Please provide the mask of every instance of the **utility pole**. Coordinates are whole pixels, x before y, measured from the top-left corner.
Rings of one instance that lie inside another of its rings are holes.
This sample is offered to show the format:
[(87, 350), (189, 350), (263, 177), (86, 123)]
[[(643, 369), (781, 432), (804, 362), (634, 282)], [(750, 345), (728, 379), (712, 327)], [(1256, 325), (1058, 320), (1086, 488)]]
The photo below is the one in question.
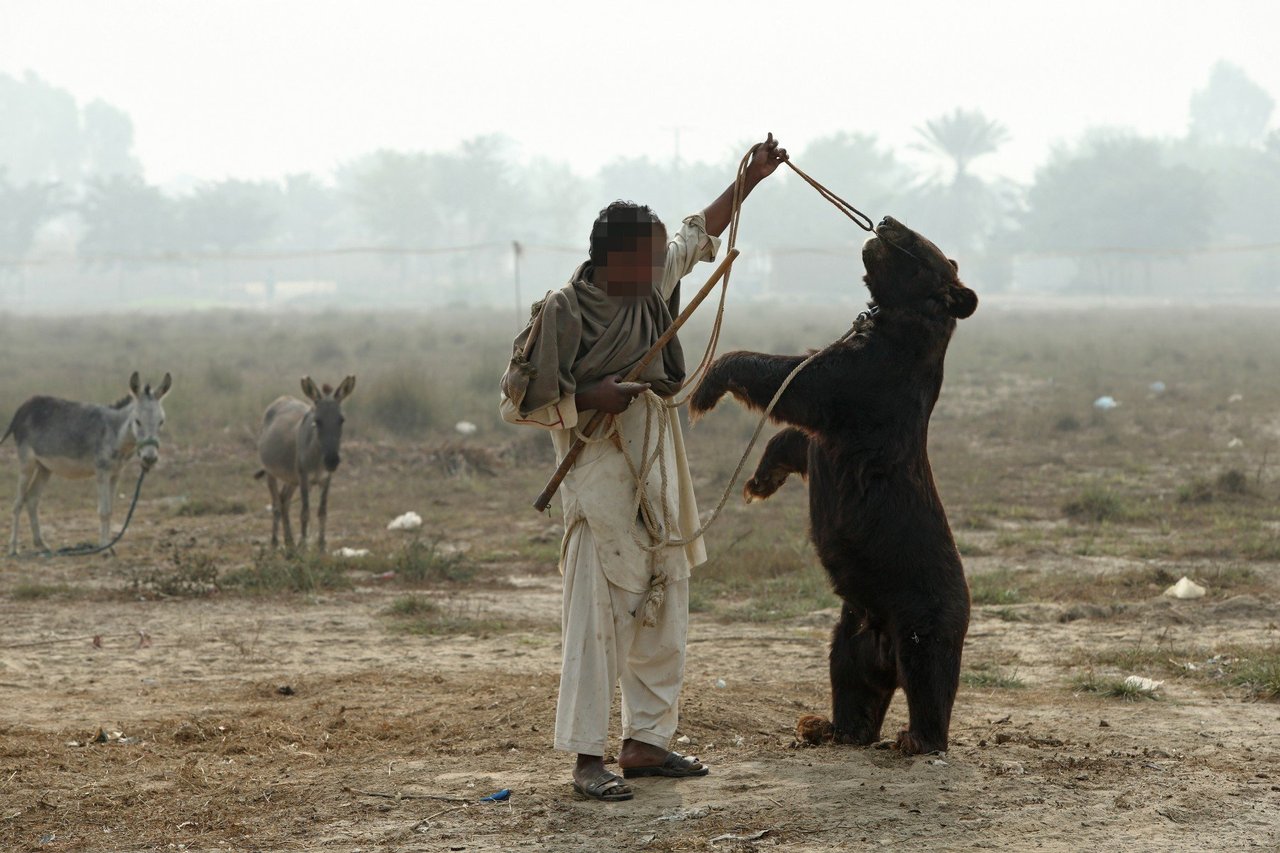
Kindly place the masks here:
[(671, 131), (673, 135), (673, 159), (672, 161), (673, 171), (678, 170), (681, 164), (680, 147), (680, 136), (682, 130), (692, 130), (692, 127), (678, 125), (676, 126), (667, 126), (662, 129)]

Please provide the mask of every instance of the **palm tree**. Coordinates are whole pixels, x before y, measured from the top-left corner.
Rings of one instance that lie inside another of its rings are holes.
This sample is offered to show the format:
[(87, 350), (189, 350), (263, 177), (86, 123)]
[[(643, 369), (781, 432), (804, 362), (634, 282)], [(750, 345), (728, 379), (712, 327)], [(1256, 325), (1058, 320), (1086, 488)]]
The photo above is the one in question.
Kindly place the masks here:
[(1009, 190), (998, 182), (994, 184), (968, 172), (968, 165), (978, 157), (995, 152), (1010, 136), (1003, 125), (978, 111), (959, 109), (926, 122), (924, 127), (916, 128), (924, 142), (915, 147), (950, 160), (954, 167), (950, 181), (927, 179), (916, 191), (924, 206), (922, 219), (932, 227), (938, 227), (939, 237), (955, 247), (950, 251), (961, 252), (981, 250), (986, 236), (996, 230), (1004, 208), (1008, 207)]
[(924, 127), (916, 129), (925, 142), (921, 148), (941, 155), (953, 161), (955, 168), (952, 184), (958, 183), (966, 172), (967, 165), (976, 158), (995, 151), (1010, 138), (1007, 129), (995, 119), (989, 119), (978, 110), (966, 110), (958, 108), (951, 113), (928, 121)]

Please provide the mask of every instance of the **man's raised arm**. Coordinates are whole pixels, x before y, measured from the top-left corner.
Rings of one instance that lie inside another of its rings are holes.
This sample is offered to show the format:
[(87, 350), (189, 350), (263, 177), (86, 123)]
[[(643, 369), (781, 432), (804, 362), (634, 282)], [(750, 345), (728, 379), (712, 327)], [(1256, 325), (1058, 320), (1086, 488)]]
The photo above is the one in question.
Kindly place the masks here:
[[(778, 141), (769, 133), (766, 140), (756, 148), (747, 167), (743, 199), (766, 177), (773, 173), (788, 156), (786, 150), (778, 146)], [(732, 209), (736, 180), (703, 211), (707, 233), (719, 237), (729, 225)]]

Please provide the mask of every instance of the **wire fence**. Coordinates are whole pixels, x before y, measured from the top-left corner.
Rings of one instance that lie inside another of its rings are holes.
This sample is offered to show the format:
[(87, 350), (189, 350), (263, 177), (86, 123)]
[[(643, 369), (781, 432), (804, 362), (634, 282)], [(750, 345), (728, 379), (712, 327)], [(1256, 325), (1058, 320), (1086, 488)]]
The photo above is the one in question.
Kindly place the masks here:
[[(518, 319), (527, 317), (528, 306), (546, 291), (563, 285), (586, 253), (584, 247), (516, 241), (489, 241), (448, 247), (351, 246), (320, 249), (216, 252), (37, 254), (22, 258), (0, 258), (0, 308), (17, 312), (127, 310), (184, 310), (216, 306), (249, 308), (342, 307), (367, 310), (459, 306), (510, 309)], [(1075, 250), (958, 255), (961, 277), (981, 292), (1035, 294), (1085, 293), (1145, 296), (1280, 296), (1280, 242), (1188, 248), (1107, 247)], [(754, 246), (747, 244), (733, 276), (736, 298), (855, 304), (865, 301), (859, 245), (839, 246)]]

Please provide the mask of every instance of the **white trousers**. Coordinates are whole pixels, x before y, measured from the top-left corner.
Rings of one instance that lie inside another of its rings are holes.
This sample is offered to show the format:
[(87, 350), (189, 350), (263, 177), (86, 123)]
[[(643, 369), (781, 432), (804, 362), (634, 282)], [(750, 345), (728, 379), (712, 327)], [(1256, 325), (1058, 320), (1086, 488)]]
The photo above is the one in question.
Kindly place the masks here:
[(563, 653), (554, 745), (558, 750), (604, 757), (607, 752), (609, 720), (615, 683), (621, 686), (622, 737), (666, 749), (677, 728), (679, 695), (683, 680), (688, 614), (688, 580), (669, 582), (655, 627), (642, 626), (642, 618), (633, 615), (643, 603), (647, 594), (629, 592), (608, 582), (602, 569), (594, 537), (585, 521), (576, 527), (565, 551), (562, 626)]

